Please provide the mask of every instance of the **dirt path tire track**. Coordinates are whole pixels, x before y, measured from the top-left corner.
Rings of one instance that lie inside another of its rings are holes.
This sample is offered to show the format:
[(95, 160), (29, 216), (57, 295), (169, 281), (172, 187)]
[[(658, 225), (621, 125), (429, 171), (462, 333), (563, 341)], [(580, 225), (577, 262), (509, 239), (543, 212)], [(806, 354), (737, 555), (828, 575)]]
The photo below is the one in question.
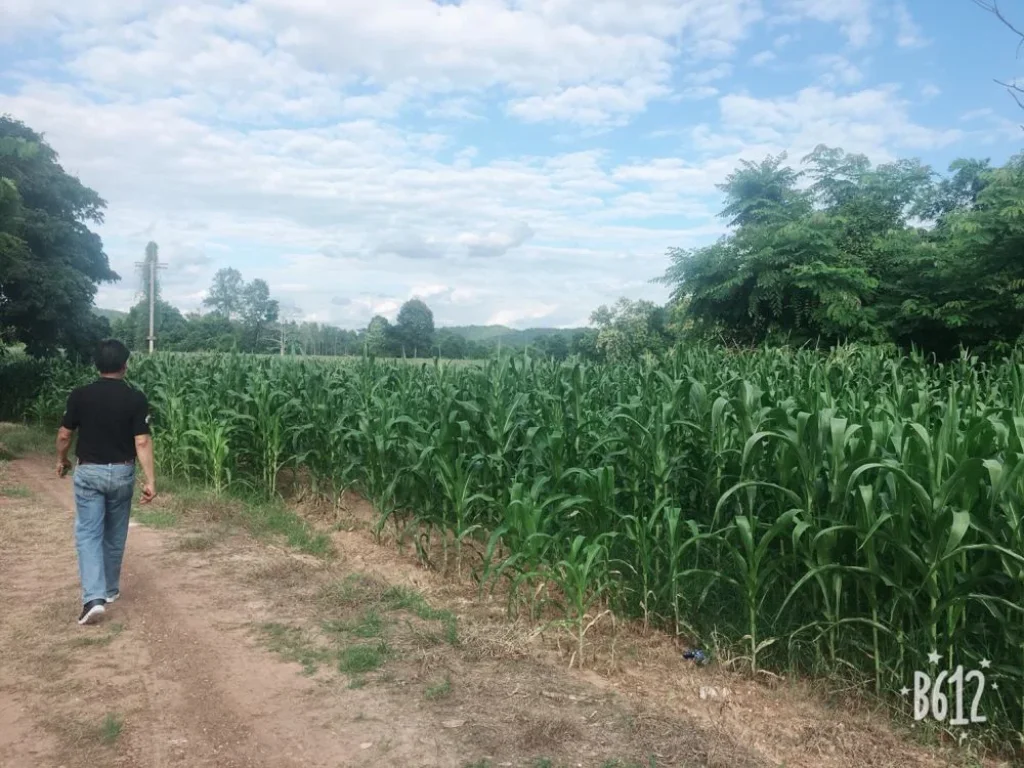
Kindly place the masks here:
[[(294, 665), (285, 664), (246, 642), (242, 631), (224, 631), (224, 627), (241, 627), (261, 617), (259, 604), (238, 603), (235, 595), (218, 594), (221, 585), (204, 582), (204, 573), (167, 568), (161, 533), (133, 524), (130, 529), (122, 579), (124, 596), (108, 610), (105, 624), (120, 623), (127, 628), (106, 648), (98, 652), (89, 649), (90, 661), (112, 671), (105, 676), (114, 689), (106, 704), (111, 711), (128, 711), (129, 726), (112, 765), (152, 768), (181, 765), (232, 768), (308, 768), (357, 764), (359, 734), (342, 734), (314, 726), (320, 713), (309, 710), (314, 684), (296, 674)], [(72, 537), (73, 501), (71, 479), (56, 480), (43, 460), (19, 460), (10, 465), (16, 479), (33, 493), (35, 510), (15, 522), (24, 526), (20, 543), (34, 542), (31, 558), (7, 551), (0, 575), (5, 600), (23, 608), (7, 614), (3, 633), (31, 637), (35, 596), (61, 594), (67, 634), (101, 632), (103, 626), (81, 628), (74, 624), (74, 597), (78, 593)], [(0, 737), (0, 763), (5, 768), (44, 768), (39, 750), (55, 752), (40, 746), (47, 739), (25, 719), (25, 679), (17, 669), (5, 665), (0, 675), (0, 712), (19, 712), (19, 719), (0, 714), (0, 726), (14, 737)], [(8, 503), (9, 515), (17, 508)]]
[[(54, 478), (50, 462), (38, 457), (13, 462), (5, 472), (29, 492), (27, 498), (0, 498), (0, 589), (11, 607), (0, 625), (0, 660), (12, 654), (27, 661), (0, 666), (0, 768), (435, 768), (461, 768), (487, 757), (491, 766), (535, 765), (537, 753), (570, 752), (572, 765), (598, 765), (651, 748), (646, 739), (632, 732), (630, 707), (582, 681), (529, 660), (464, 660), (456, 650), (439, 661), (430, 650), (395, 661), (398, 679), (387, 685), (354, 686), (301, 675), (301, 665), (284, 661), (252, 639), (254, 628), (267, 622), (302, 624), (309, 606), (291, 605), (285, 595), (259, 593), (282, 586), (275, 578), (305, 578), (300, 567), (311, 560), (239, 535), (220, 541), (212, 554), (179, 551), (182, 534), (131, 524), (122, 577), (122, 595), (97, 627), (79, 627), (74, 620), (80, 607), (73, 533), (72, 481)], [(443, 674), (450, 663), (460, 691), (436, 705), (423, 701), (428, 677)], [(124, 716), (125, 728), (113, 745), (97, 745), (97, 727), (111, 711)], [(681, 724), (677, 746), (689, 754), (712, 754), (702, 735)], [(744, 756), (738, 762), (713, 760), (714, 768), (761, 768), (764, 763), (731, 746), (727, 754)], [(327, 580), (353, 575), (344, 552), (340, 564), (322, 566)], [(580, 694), (569, 701), (545, 699), (542, 692), (555, 690)], [(102, 639), (116, 627), (122, 627), (104, 646), (80, 645)], [(355, 556), (356, 574), (375, 569)], [(274, 570), (273, 578), (247, 579), (267, 569)], [(689, 768), (710, 763), (687, 758)]]

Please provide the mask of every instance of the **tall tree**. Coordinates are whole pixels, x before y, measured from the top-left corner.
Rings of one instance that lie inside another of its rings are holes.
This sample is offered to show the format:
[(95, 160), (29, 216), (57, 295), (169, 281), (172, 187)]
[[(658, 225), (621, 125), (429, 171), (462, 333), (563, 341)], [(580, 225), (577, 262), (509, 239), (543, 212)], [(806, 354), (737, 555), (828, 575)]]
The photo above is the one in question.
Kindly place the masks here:
[(25, 344), (29, 355), (48, 355), (62, 348), (74, 354), (89, 355), (100, 337), (109, 332), (109, 323), (91, 312), (98, 284), (121, 279), (111, 268), (99, 237), (88, 226), (102, 223), (105, 203), (99, 195), (62, 169), (57, 154), (37, 132), (9, 116), (0, 116), (0, 327)]
[(787, 155), (783, 153), (778, 156), (769, 156), (760, 163), (743, 160), (739, 168), (728, 176), (718, 187), (726, 195), (726, 205), (721, 215), (729, 220), (730, 225), (775, 224), (796, 219), (807, 212), (809, 205), (808, 195), (796, 188), (801, 174), (784, 165)]
[(380, 314), (372, 318), (366, 330), (364, 338), (365, 347), (368, 354), (376, 356), (386, 356), (389, 352), (391, 330), (391, 326), (388, 320)]
[(665, 326), (663, 309), (652, 302), (644, 300), (633, 301), (623, 297), (613, 307), (601, 306), (591, 315), (591, 320), (598, 328), (596, 347), (610, 361), (617, 362), (635, 358), (646, 352), (657, 352), (665, 348), (669, 339)]
[[(149, 300), (144, 298), (130, 308), (127, 315), (112, 322), (112, 335), (122, 341), (132, 350), (146, 350), (148, 346), (149, 320)], [(157, 299), (154, 309), (154, 328), (157, 340), (157, 349), (170, 350), (177, 349), (187, 334), (187, 322), (178, 309), (161, 299)]]
[(439, 330), (435, 337), (435, 343), (438, 356), (443, 358), (452, 359), (462, 359), (466, 357), (467, 343), (465, 337), (447, 330)]
[[(745, 218), (730, 235), (709, 246), (688, 251), (671, 249), (672, 265), (662, 280), (674, 286), (673, 302), (684, 309), (687, 332), (744, 343), (762, 343), (777, 335), (797, 342), (888, 341), (917, 346), (941, 356), (955, 354), (959, 344), (979, 350), (990, 344), (1016, 342), (1024, 325), (1024, 270), (1018, 264), (1024, 243), (1024, 156), (1017, 156), (1001, 168), (992, 169), (987, 160), (956, 160), (947, 177), (936, 182), (932, 170), (913, 159), (873, 166), (863, 157), (821, 146), (804, 159), (813, 206), (794, 218), (758, 215)], [(732, 194), (722, 215), (732, 215), (740, 198)], [(772, 210), (772, 206), (753, 206), (756, 211)], [(758, 167), (747, 163), (740, 172)]]
[(540, 355), (559, 361), (565, 360), (568, 356), (570, 351), (569, 339), (564, 333), (556, 333), (538, 338), (532, 345)]
[(242, 305), (244, 284), (241, 273), (233, 268), (222, 268), (215, 274), (209, 294), (203, 301), (204, 306), (210, 307), (230, 320), (238, 314)]
[(278, 302), (270, 298), (269, 286), (263, 279), (255, 279), (242, 289), (239, 309), (241, 318), (251, 349), (258, 350), (265, 339), (265, 329), (277, 320), (279, 311)]
[(403, 304), (399, 311), (394, 333), (396, 341), (403, 353), (408, 356), (428, 356), (432, 354), (435, 332), (433, 315), (429, 307), (420, 299), (411, 299)]
[(197, 313), (191, 314), (187, 317), (187, 323), (181, 341), (174, 347), (182, 351), (230, 351), (239, 349), (238, 337), (233, 325), (224, 315), (215, 312), (202, 315)]

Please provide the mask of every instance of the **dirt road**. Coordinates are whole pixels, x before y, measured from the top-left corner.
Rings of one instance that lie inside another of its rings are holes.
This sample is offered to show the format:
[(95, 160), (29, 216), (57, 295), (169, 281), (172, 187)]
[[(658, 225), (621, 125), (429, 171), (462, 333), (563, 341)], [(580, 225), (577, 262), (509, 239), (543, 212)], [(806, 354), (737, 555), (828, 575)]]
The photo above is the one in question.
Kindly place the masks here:
[(708, 716), (687, 716), (697, 697), (668, 687), (663, 669), (637, 670), (613, 683), (595, 674), (569, 672), (502, 639), (499, 624), (480, 626), (459, 616), (457, 603), (436, 608), (411, 587), (417, 570), (351, 532), (334, 535), (341, 556), (332, 562), (292, 553), (217, 523), (177, 523), (166, 530), (131, 524), (121, 596), (98, 627), (79, 627), (71, 481), (52, 478), (50, 461), (35, 458), (16, 460), (0, 470), (0, 762), (2, 768), (75, 768), (87, 766), (265, 768), (369, 766), (742, 766), (803, 765), (926, 766), (945, 764), (931, 753), (907, 747), (881, 728), (835, 725), (835, 715), (819, 712), (823, 726), (804, 734), (756, 727), (754, 710), (771, 700), (752, 698), (730, 715), (731, 702), (702, 703)]
[[(124, 597), (110, 608), (103, 626), (83, 628), (73, 622), (78, 603), (71, 525), (73, 505), (70, 482), (51, 479), (46, 463), (18, 461), (12, 473), (33, 495), (5, 505), (0, 580), (5, 603), (2, 645), (5, 662), (0, 670), (0, 764), (8, 768), (39, 768), (45, 765), (101, 764), (135, 766), (326, 766), (375, 764), (361, 745), (378, 740), (391, 723), (347, 722), (318, 701), (315, 684), (248, 643), (238, 629), (272, 617), (272, 606), (253, 594), (243, 596), (210, 577), (206, 566), (169, 555), (159, 532), (132, 523), (123, 579)], [(103, 733), (107, 713), (125, 722), (122, 734)]]

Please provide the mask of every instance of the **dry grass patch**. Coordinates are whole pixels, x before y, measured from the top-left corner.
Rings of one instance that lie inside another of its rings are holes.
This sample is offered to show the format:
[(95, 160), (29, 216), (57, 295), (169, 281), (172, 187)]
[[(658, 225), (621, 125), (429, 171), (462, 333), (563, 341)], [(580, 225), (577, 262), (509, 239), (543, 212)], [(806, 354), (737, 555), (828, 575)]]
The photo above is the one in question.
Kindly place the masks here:
[(184, 536), (177, 541), (175, 546), (179, 551), (190, 552), (206, 552), (216, 547), (222, 540), (226, 532), (207, 531), (202, 533), (188, 535)]
[(553, 753), (561, 750), (561, 746), (581, 739), (583, 734), (580, 728), (576, 723), (564, 718), (542, 718), (529, 715), (518, 715), (515, 724), (517, 735), (516, 740), (525, 750), (537, 753)]
[(198, 489), (184, 489), (173, 492), (163, 499), (163, 506), (179, 518), (193, 524), (216, 524), (229, 525), (238, 524), (241, 519), (245, 504), (236, 499), (216, 495), (209, 491)]
[(320, 564), (285, 555), (247, 569), (243, 577), (244, 582), (255, 587), (263, 594), (272, 595), (275, 601), (305, 605), (317, 602), (327, 570)]
[(63, 715), (53, 712), (41, 722), (43, 727), (55, 736), (64, 760), (74, 765), (107, 765), (112, 752), (123, 733), (125, 725), (124, 718), (117, 713), (109, 712), (100, 720), (87, 719), (79, 715)]

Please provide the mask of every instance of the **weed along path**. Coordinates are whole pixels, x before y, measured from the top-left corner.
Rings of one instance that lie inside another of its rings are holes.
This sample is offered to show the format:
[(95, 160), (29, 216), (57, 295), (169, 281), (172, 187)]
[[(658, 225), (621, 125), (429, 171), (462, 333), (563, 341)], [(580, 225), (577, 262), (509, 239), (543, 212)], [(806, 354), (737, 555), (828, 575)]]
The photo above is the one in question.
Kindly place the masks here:
[(375, 766), (514, 767), (704, 766), (722, 768), (959, 765), (959, 758), (895, 735), (881, 720), (867, 713), (830, 710), (798, 690), (756, 686), (722, 672), (689, 668), (661, 641), (623, 636), (611, 662), (592, 664), (593, 671), (567, 671), (552, 639), (506, 623), (494, 607), (472, 600), (472, 588), (446, 582), (395, 551), (375, 544), (358, 524), (358, 508), (345, 529), (329, 533), (333, 556), (310, 555), (286, 546), (285, 538), (306, 542), (303, 522), (285, 536), (257, 532), (237, 504), (188, 495), (161, 497), (153, 509), (139, 509), (129, 535), (121, 597), (98, 626), (79, 628), (71, 482), (53, 479), (48, 457), (27, 457), (0, 466), (0, 767), (5, 768), (193, 767), (264, 768)]

